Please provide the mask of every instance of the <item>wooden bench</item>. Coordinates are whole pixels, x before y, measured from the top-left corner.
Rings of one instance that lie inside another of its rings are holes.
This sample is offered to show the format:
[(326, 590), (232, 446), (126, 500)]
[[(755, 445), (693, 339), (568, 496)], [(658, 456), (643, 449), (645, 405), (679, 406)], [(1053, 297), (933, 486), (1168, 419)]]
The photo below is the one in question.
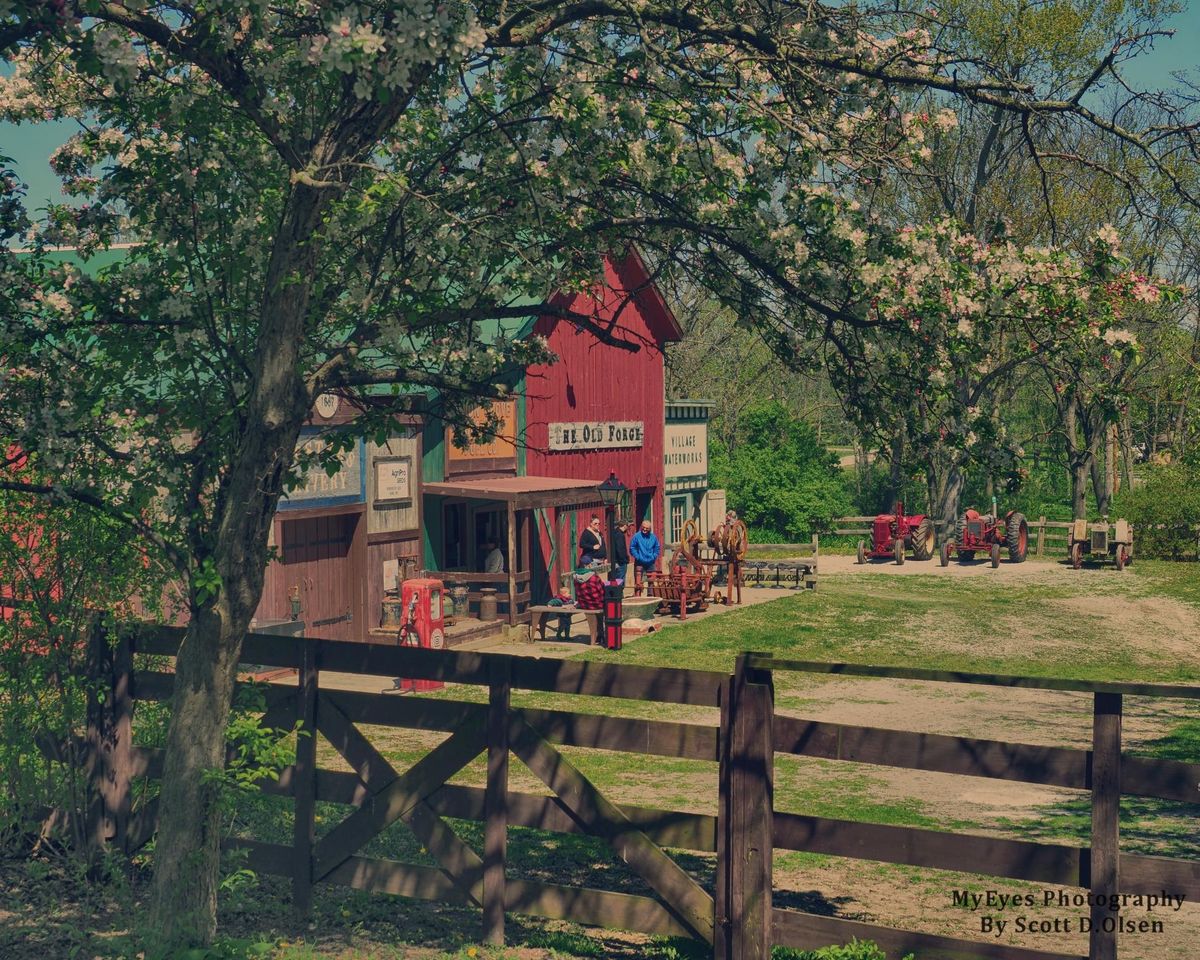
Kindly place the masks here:
[(589, 645), (597, 644), (600, 640), (601, 626), (604, 610), (585, 610), (575, 606), (532, 605), (526, 609), (530, 615), (529, 628), (529, 639), (533, 642), (535, 631), (539, 640), (545, 641), (545, 629), (547, 621), (552, 617), (559, 616), (573, 617), (579, 613), (585, 617), (589, 633)]

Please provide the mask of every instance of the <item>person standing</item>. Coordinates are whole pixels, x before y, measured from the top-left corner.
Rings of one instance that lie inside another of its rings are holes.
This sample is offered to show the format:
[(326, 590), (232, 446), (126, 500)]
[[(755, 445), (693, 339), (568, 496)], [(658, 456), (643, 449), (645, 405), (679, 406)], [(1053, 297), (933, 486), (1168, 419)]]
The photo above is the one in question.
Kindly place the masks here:
[(629, 522), (622, 518), (616, 524), (616, 529), (612, 535), (612, 568), (609, 576), (609, 580), (619, 582), (623, 585), (626, 579), (630, 556), (627, 541)]
[(579, 539), (579, 566), (587, 566), (597, 559), (602, 560), (607, 560), (603, 539), (601, 533), (601, 522), (599, 516), (593, 515), (590, 519), (588, 527), (584, 530)]
[(635, 595), (640, 596), (643, 588), (643, 576), (657, 571), (658, 561), (661, 554), (661, 543), (653, 531), (650, 520), (644, 520), (639, 531), (630, 540), (629, 551), (634, 561), (635, 583)]

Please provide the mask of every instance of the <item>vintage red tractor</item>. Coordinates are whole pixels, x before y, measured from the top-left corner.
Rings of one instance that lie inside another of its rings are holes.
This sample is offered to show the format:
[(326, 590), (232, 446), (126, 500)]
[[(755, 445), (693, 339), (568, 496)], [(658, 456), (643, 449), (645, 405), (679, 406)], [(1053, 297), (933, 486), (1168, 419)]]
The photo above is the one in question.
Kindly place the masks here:
[(865, 541), (858, 542), (857, 563), (864, 564), (868, 558), (891, 558), (898, 564), (904, 564), (906, 551), (911, 550), (915, 560), (929, 560), (935, 553), (935, 532), (931, 519), (923, 515), (905, 515), (902, 501), (898, 502), (894, 514), (878, 514), (873, 522), (871, 547), (868, 551)]
[(1026, 558), (1028, 546), (1028, 524), (1023, 514), (1012, 510), (1001, 518), (994, 514), (981, 514), (971, 507), (958, 520), (954, 537), (943, 542), (940, 553), (940, 566), (947, 566), (951, 555), (956, 553), (962, 562), (973, 561), (977, 553), (987, 554), (993, 568), (998, 568), (1002, 551), (1007, 551), (1009, 560), (1016, 563), (1023, 562)]

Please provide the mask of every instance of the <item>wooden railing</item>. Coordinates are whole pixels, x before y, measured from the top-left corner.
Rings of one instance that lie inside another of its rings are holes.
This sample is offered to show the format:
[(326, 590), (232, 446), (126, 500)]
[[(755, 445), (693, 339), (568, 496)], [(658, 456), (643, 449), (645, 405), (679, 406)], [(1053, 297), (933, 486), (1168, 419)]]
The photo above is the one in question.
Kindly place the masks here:
[[(770, 772), (759, 781), (756, 794), (742, 801), (771, 822), (772, 847), (1086, 888), (1091, 905), (1090, 960), (1116, 960), (1118, 930), (1102, 921), (1117, 914), (1107, 908), (1115, 894), (1171, 894), (1192, 900), (1200, 895), (1200, 861), (1119, 853), (1119, 807), (1121, 794), (1200, 803), (1200, 764), (1148, 759), (1121, 753), (1121, 720), (1124, 696), (1200, 699), (1200, 685), (1100, 682), (788, 660), (756, 653), (740, 656), (734, 682), (758, 687), (761, 716), (754, 718), (770, 746), (770, 755), (786, 754), (1059, 786), (1091, 791), (1091, 844), (1086, 847), (956, 834), (945, 831), (878, 825), (773, 811)], [(824, 723), (773, 715), (772, 673), (779, 670), (854, 677), (870, 677), (1083, 692), (1092, 695), (1093, 734), (1091, 751)], [(941, 953), (1008, 960), (1063, 960), (1074, 955), (962, 940), (770, 907), (771, 877), (769, 864), (750, 876), (757, 889), (747, 896), (767, 902), (770, 922), (761, 956), (768, 956), (772, 944), (807, 950), (853, 938), (875, 941), (890, 955)]]
[[(790, 661), (759, 654), (740, 655), (733, 674), (437, 650), (250, 634), (243, 645), (242, 661), (297, 670), (296, 683), (267, 685), (263, 726), (287, 729), (299, 720), (296, 761), (259, 788), (294, 800), (295, 824), (291, 845), (236, 838), (254, 871), (290, 877), (296, 908), (307, 914), (315, 885), (326, 883), (480, 908), (484, 940), (503, 942), (505, 911), (662, 935), (686, 936), (711, 944), (718, 960), (769, 956), (772, 944), (809, 949), (853, 939), (874, 940), (890, 953), (946, 951), (962, 956), (1016, 960), (1062, 960), (1063, 954), (946, 937), (772, 907), (772, 848), (1083, 887), (1095, 895), (1155, 892), (1200, 899), (1200, 862), (1118, 853), (1118, 804), (1121, 794), (1200, 803), (1200, 764), (1147, 759), (1120, 753), (1123, 696), (1200, 698), (1200, 687), (983, 675), (903, 668)], [(813, 817), (774, 808), (774, 759), (781, 754), (1070, 787), (1091, 792), (1091, 845), (1081, 847)], [(1094, 702), (1091, 751), (818, 722), (774, 713), (773, 672), (782, 671), (1089, 692)], [(151, 839), (157, 814), (155, 803), (131, 810), (132, 781), (161, 775), (163, 752), (132, 745), (133, 702), (168, 699), (175, 679), (169, 671), (133, 669), (136, 653), (173, 657), (183, 636), (179, 629), (161, 628), (126, 635), (115, 647), (96, 640), (90, 666), (92, 677), (111, 676), (89, 705), (89, 768), (98, 799), (93, 840), (132, 852)], [(614, 803), (560, 751), (565, 746), (712, 762), (719, 772), (715, 815)], [(507, 827), (589, 835), (606, 841), (653, 893), (649, 896), (516, 878), (508, 871)], [(720, 726), (512, 706), (513, 689), (720, 708)], [(442, 681), (488, 688), (487, 703), (351, 692), (321, 684), (327, 671)], [(364, 725), (444, 732), (451, 735), (405, 771), (396, 770), (374, 745)], [(361, 855), (362, 847), (400, 819), (437, 861), (434, 867)], [(715, 890), (708, 889), (664, 851), (664, 847), (716, 854)], [(509, 754), (515, 755), (552, 793), (546, 796), (513, 791), (508, 784)], [(347, 807), (345, 818), (318, 839), (314, 825), (317, 800)], [(461, 840), (445, 818), (483, 821), (482, 855)], [(488, 757), (484, 787), (446, 782), (483, 752)], [(1116, 960), (1116, 937), (1101, 930), (1092, 934), (1091, 960)], [(338, 753), (350, 771), (318, 767), (317, 734)]]

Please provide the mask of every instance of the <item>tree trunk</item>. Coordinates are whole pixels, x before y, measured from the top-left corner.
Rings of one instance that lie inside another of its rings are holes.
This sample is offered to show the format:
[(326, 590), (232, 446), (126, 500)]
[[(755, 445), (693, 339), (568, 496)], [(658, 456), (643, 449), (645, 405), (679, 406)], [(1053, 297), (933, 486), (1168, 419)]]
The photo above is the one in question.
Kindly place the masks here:
[(224, 768), (225, 729), (230, 709), (242, 637), (249, 622), (248, 615), (240, 623), (230, 616), (227, 603), (207, 610), (192, 619), (179, 652), (160, 796), (160, 824), (154, 855), (155, 868), (149, 943), (151, 956), (210, 942), (215, 934), (221, 829), (219, 782), (211, 774)]
[(889, 496), (888, 511), (893, 510), (902, 497), (903, 489), (903, 472), (902, 468), (905, 446), (905, 440), (902, 428), (893, 437), (890, 450)]
[(207, 541), (193, 544), (194, 560), (212, 562), (222, 585), (216, 599), (192, 606), (192, 618), (179, 653), (164, 767), (150, 912), (152, 946), (156, 952), (208, 945), (215, 932), (220, 860), (220, 814), (218, 786), (206, 772), (223, 769), (226, 727), (242, 640), (262, 594), (270, 525), (311, 404), (300, 355), (321, 244), (315, 233), (326, 205), (325, 197), (308, 187), (294, 187), (274, 247), (267, 275), (254, 367), (255, 374), (240, 435), (227, 474), (212, 505), (214, 521)]
[(962, 492), (965, 480), (958, 458), (946, 450), (936, 450), (931, 453), (927, 470), (927, 482), (930, 509), (939, 541), (952, 536), (960, 513)]

